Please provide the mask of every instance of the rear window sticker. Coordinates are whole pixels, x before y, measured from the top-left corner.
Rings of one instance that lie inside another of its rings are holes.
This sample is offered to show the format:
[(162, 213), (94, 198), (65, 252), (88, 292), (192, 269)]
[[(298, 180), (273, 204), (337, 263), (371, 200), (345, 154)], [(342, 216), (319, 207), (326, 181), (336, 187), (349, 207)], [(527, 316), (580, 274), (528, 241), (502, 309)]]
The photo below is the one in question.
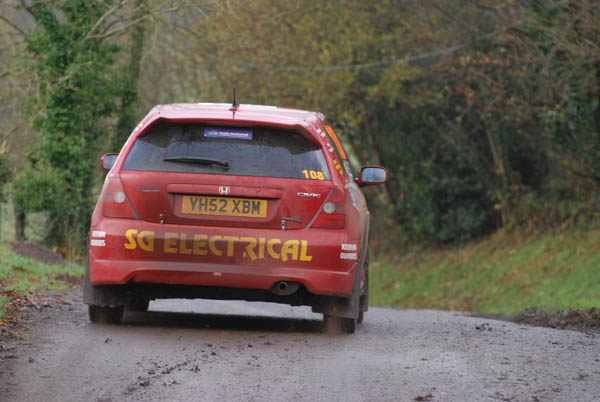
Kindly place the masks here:
[(225, 128), (204, 128), (204, 137), (211, 138), (239, 139), (248, 140), (252, 140), (252, 131), (244, 129)]

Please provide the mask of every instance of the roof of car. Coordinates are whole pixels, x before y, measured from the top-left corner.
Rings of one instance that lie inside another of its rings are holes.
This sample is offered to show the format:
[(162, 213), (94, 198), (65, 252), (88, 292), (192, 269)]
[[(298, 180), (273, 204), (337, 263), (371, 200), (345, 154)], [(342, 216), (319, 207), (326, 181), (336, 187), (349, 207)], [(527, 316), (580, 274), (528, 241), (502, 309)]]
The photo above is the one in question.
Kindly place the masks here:
[(308, 123), (314, 123), (314, 121), (319, 119), (324, 120), (324, 116), (318, 113), (303, 110), (284, 108), (273, 106), (242, 104), (234, 111), (231, 104), (221, 103), (183, 103), (177, 104), (157, 105), (149, 114), (155, 113), (162, 118), (171, 119), (187, 119), (191, 118), (196, 119), (241, 120), (261, 122), (279, 123), (288, 125)]

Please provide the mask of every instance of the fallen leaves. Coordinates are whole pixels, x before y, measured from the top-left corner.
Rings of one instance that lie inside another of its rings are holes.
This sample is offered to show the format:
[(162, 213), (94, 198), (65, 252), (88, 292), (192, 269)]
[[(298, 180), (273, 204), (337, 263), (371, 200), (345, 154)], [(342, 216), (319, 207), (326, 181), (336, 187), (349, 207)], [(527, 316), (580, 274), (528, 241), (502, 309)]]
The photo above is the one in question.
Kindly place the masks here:
[[(45, 293), (34, 287), (30, 287), (27, 294), (22, 294), (12, 290), (0, 291), (0, 295), (4, 295), (6, 300), (3, 306), (4, 314), (1, 318), (0, 325), (3, 328), (0, 335), (4, 337), (14, 338), (18, 337), (16, 331), (23, 327), (27, 322), (25, 318), (29, 311), (42, 309), (50, 306), (52, 302), (52, 298), (45, 295)], [(10, 284), (10, 281), (5, 282)]]
[[(38, 312), (50, 307), (64, 305), (71, 305), (76, 302), (68, 295), (63, 293), (55, 292), (54, 289), (71, 289), (83, 281), (83, 274), (77, 276), (78, 270), (64, 265), (59, 268), (52, 266), (45, 266), (33, 263), (29, 266), (23, 263), (18, 259), (13, 260), (9, 259), (0, 261), (0, 351), (6, 351), (14, 340), (22, 339), (34, 312)], [(27, 244), (22, 247), (27, 249), (34, 247)], [(0, 360), (4, 357), (0, 356)]]
[(13, 271), (20, 272), (29, 272), (29, 271), (22, 267), (18, 266), (13, 266)]

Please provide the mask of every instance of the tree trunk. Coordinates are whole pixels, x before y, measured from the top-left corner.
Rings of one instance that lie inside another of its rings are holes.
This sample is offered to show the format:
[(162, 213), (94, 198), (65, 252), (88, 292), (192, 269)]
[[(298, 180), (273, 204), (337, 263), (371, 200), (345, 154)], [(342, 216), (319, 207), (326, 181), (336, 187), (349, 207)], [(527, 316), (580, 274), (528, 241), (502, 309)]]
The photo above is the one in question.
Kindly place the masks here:
[(15, 241), (22, 241), (26, 240), (25, 235), (25, 225), (26, 217), (25, 213), (21, 210), (15, 202), (14, 208), (15, 224)]
[(507, 199), (506, 201), (505, 192), (509, 185), (507, 175), (502, 158), (499, 152), (494, 140), (493, 135), (490, 129), (485, 129), (489, 145), (492, 154), (494, 167), (496, 175), (500, 177), (501, 181), (501, 187), (499, 191), (499, 195), (501, 206), (500, 215), (501, 213), (501, 219), (500, 226), (502, 226), (506, 223), (509, 210), (509, 205)]
[[(376, 160), (376, 164), (381, 166), (385, 166), (385, 162), (381, 156), (380, 147), (377, 139), (378, 131), (374, 131), (368, 122), (368, 118), (365, 123), (366, 131), (370, 141), (371, 149)], [(381, 190), (385, 195), (385, 199), (388, 203), (392, 205), (395, 212), (397, 209), (397, 198), (390, 188), (390, 183), (389, 181), (383, 186), (382, 186)]]

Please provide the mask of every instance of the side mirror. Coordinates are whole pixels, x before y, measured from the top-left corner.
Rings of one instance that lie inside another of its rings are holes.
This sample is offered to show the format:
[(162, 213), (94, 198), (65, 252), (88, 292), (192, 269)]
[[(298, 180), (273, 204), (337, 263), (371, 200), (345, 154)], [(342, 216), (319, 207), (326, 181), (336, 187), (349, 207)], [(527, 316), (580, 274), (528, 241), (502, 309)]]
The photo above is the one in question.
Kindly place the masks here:
[(118, 154), (116, 153), (110, 153), (103, 155), (101, 159), (101, 166), (104, 170), (108, 171), (113, 167), (118, 156)]
[(389, 178), (389, 172), (386, 168), (378, 166), (365, 166), (361, 168), (361, 169), (357, 183), (360, 187), (375, 185), (383, 184), (387, 182)]

